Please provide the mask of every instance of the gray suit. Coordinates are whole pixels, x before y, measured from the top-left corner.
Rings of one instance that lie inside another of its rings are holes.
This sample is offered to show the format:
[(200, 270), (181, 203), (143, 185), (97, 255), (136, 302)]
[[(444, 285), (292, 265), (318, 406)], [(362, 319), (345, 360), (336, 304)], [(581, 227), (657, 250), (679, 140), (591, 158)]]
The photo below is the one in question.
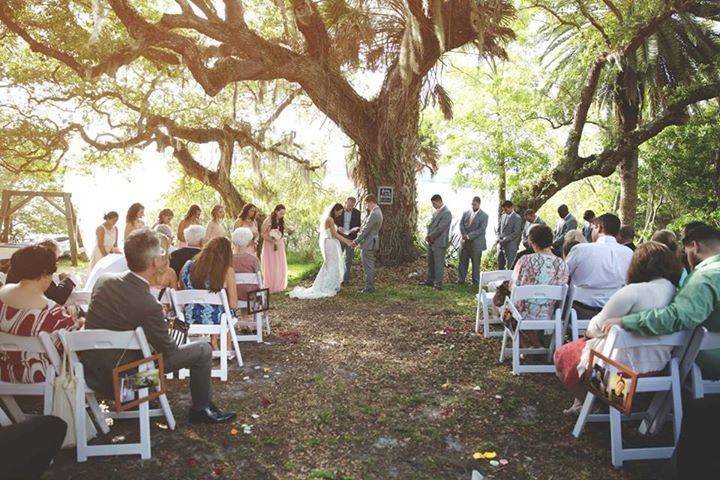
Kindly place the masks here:
[(563, 245), (565, 234), (573, 230), (576, 230), (578, 225), (576, 220), (573, 215), (569, 213), (563, 220), (563, 223), (559, 225), (556, 229), (555, 234), (553, 245), (555, 249), (561, 249)]
[(449, 233), (452, 221), (452, 215), (448, 207), (444, 205), (435, 211), (427, 228), (428, 246), (428, 273), (426, 283), (441, 287), (443, 282), (446, 251), (449, 241)]
[(475, 285), (479, 282), (479, 270), (482, 253), (487, 247), (485, 234), (488, 222), (488, 215), (483, 211), (480, 208), (472, 219), (473, 211), (471, 210), (464, 212), (460, 224), (460, 231), (462, 236), (468, 235), (468, 240), (463, 240), (461, 246), (458, 270), (458, 279), (460, 283), (464, 283), (467, 273), (469, 262), (472, 261), (472, 280)]
[[(190, 385), (193, 407), (198, 410), (206, 408), (211, 400), (210, 374), (212, 366), (211, 357), (212, 353), (210, 345), (204, 342), (197, 342), (179, 347), (170, 339), (161, 304), (150, 294), (149, 284), (139, 277), (129, 271), (121, 274), (108, 274), (101, 277), (94, 286), (87, 314), (85, 329), (106, 329), (116, 331), (129, 331), (141, 326), (152, 348), (163, 356), (165, 371), (170, 372), (189, 367), (191, 376)], [(142, 357), (138, 351), (102, 350), (92, 350), (80, 353), (80, 358), (84, 366), (89, 385), (95, 390), (107, 395), (112, 395), (112, 369), (119, 364), (129, 363)]]
[(378, 205), (367, 215), (355, 242), (361, 247), (361, 258), (363, 269), (366, 291), (374, 291), (375, 287), (375, 252), (379, 250), (380, 240), (379, 236), (383, 221), (383, 213)]
[(510, 214), (503, 214), (500, 219), (500, 223), (498, 233), (498, 241), (500, 248), (498, 258), (499, 269), (502, 270), (506, 268), (510, 268), (513, 264), (517, 253), (521, 236), (523, 221), (519, 214), (514, 211)]

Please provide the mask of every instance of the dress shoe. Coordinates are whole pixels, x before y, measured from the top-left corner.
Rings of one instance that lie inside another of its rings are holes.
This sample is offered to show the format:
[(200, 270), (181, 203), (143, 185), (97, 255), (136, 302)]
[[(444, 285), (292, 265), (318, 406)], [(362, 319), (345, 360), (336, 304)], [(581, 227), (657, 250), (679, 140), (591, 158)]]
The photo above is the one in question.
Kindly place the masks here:
[(360, 290), (359, 289), (359, 293), (374, 293), (375, 291), (375, 289), (364, 288)]
[(432, 283), (426, 282), (419, 282), (419, 284), (417, 285), (421, 286), (432, 287), (433, 285)]
[(213, 405), (211, 404), (204, 409), (199, 411), (190, 409), (189, 416), (189, 423), (194, 424), (199, 424), (203, 423), (208, 424), (216, 424), (228, 422), (234, 420), (237, 416), (235, 412), (223, 412)]

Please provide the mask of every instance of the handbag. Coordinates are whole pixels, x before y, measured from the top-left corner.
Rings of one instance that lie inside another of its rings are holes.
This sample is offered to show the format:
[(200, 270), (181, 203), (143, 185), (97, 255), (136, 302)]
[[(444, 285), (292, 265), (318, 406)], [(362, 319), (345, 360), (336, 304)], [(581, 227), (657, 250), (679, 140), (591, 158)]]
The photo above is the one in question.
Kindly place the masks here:
[[(61, 418), (67, 425), (66, 435), (61, 448), (68, 448), (75, 447), (77, 442), (76, 433), (76, 390), (78, 382), (73, 369), (70, 364), (69, 354), (66, 350), (63, 354), (63, 359), (61, 368), (53, 383), (53, 394), (52, 415)], [(88, 416), (86, 414), (86, 436), (87, 440), (91, 440), (97, 436), (97, 429)], [(83, 394), (83, 404), (79, 408), (85, 408)]]

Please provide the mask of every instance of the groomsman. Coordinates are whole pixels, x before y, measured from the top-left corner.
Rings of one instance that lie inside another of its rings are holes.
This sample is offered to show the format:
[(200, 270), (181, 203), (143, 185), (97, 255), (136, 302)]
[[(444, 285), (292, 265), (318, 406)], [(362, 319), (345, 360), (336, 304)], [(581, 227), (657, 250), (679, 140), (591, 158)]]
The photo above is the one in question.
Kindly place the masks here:
[[(361, 214), (359, 210), (355, 208), (357, 201), (354, 197), (347, 197), (345, 204), (345, 208), (342, 215), (335, 218), (335, 222), (339, 233), (344, 237), (350, 240), (356, 240), (361, 224)], [(350, 272), (354, 258), (355, 248), (349, 245), (341, 244), (345, 255), (345, 271), (342, 283), (347, 284), (350, 279)]]
[(460, 224), (460, 229), (462, 240), (458, 270), (458, 283), (464, 284), (470, 261), (472, 261), (472, 281), (475, 286), (479, 281), (479, 270), (483, 251), (487, 248), (486, 243), (486, 230), (488, 222), (488, 215), (480, 209), (481, 199), (477, 196), (472, 199), (472, 208), (463, 214)]
[(441, 290), (443, 281), (446, 251), (449, 240), (449, 232), (452, 221), (452, 215), (450, 211), (444, 204), (440, 195), (436, 194), (431, 197), (431, 201), (435, 211), (427, 228), (427, 235), (425, 239), (428, 245), (428, 255), (427, 253), (428, 265), (427, 280), (422, 284), (428, 286), (432, 286), (436, 289)]
[(502, 205), (503, 214), (501, 215), (498, 233), (498, 238), (497, 242), (499, 246), (498, 262), (500, 271), (513, 266), (518, 249), (520, 240), (523, 221), (519, 214), (515, 212), (513, 203), (507, 199)]
[(553, 253), (557, 256), (562, 256), (562, 249), (565, 236), (569, 231), (576, 230), (578, 225), (576, 219), (569, 211), (567, 205), (563, 204), (559, 206), (557, 211), (560, 218), (557, 222), (553, 244)]
[[(545, 223), (537, 214), (534, 209), (527, 209), (524, 213), (524, 217), (525, 221), (521, 237), (521, 245), (524, 249), (516, 254), (515, 263), (523, 256), (529, 254), (534, 253), (530, 246), (528, 241), (530, 229), (536, 225), (545, 225)], [(514, 268), (514, 263), (512, 267)]]
[(589, 244), (593, 242), (592, 235), (593, 227), (593, 223), (596, 217), (595, 213), (591, 210), (586, 210), (583, 215), (584, 225), (582, 231), (583, 235)]

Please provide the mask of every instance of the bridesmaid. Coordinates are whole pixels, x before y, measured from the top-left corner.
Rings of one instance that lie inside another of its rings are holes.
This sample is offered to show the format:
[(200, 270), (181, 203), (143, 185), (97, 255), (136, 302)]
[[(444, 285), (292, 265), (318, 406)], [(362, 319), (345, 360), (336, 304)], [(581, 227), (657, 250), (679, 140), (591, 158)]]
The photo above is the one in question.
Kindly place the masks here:
[(200, 225), (201, 217), (201, 209), (197, 204), (193, 204), (188, 210), (183, 220), (179, 223), (177, 231), (178, 245), (179, 249), (187, 246), (186, 240), (184, 234), (184, 230), (188, 227), (192, 225)]
[(211, 211), (211, 219), (208, 224), (206, 229), (205, 244), (206, 244), (211, 240), (218, 237), (226, 237), (226, 232), (222, 222), (225, 216), (225, 208), (221, 205), (215, 205)]
[(257, 257), (257, 247), (259, 239), (259, 232), (257, 224), (257, 219), (258, 209), (254, 204), (248, 203), (243, 208), (240, 215), (237, 219), (234, 225), (234, 229), (243, 227), (248, 228), (252, 231), (253, 235), (252, 241), (248, 245), (246, 252)]
[(284, 217), (286, 209), (284, 205), (278, 204), (274, 209), (269, 218), (264, 221), (262, 227), (262, 237), (264, 242), (262, 256), (262, 264), (265, 287), (269, 289), (271, 293), (283, 292), (287, 287), (287, 266), (284, 237), (285, 229)]
[(174, 236), (172, 230), (171, 223), (174, 216), (174, 212), (170, 209), (167, 208), (160, 211), (157, 221), (153, 227), (153, 230), (163, 235), (169, 239), (171, 246), (174, 242)]
[(116, 225), (119, 219), (118, 213), (114, 211), (110, 211), (103, 216), (104, 221), (96, 230), (96, 236), (97, 242), (91, 260), (90, 269), (103, 257), (111, 253), (118, 253), (118, 230)]
[(143, 228), (145, 225), (143, 218), (144, 218), (144, 206), (139, 203), (135, 203), (130, 206), (127, 212), (126, 218), (126, 222), (124, 234), (124, 240), (126, 240), (133, 231)]

